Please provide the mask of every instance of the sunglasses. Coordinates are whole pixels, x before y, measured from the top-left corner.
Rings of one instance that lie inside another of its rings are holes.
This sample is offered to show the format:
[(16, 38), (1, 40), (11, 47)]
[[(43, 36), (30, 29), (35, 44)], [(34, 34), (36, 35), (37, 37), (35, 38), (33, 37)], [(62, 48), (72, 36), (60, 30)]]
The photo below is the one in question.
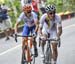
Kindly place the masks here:
[(49, 15), (55, 14), (55, 12), (50, 12), (47, 14), (51, 14)]

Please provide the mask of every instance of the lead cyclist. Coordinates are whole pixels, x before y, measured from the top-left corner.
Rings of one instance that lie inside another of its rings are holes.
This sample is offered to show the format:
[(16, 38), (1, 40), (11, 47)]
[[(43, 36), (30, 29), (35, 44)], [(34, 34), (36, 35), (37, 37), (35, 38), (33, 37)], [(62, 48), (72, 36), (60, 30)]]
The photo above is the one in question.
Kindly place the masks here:
[[(46, 5), (45, 11), (46, 9), (46, 13), (41, 16), (39, 23), (40, 23), (39, 26), (39, 33), (45, 37), (45, 40), (48, 36), (52, 39), (57, 38), (59, 39), (62, 33), (62, 28), (61, 17), (57, 14), (56, 13), (56, 9), (54, 5), (48, 5), (47, 7)], [(57, 44), (59, 44), (55, 41), (53, 41), (51, 42), (52, 50), (52, 55), (53, 63), (56, 64), (57, 59), (58, 55)], [(42, 51), (41, 56), (42, 58), (44, 55), (44, 47), (45, 43), (42, 43), (41, 48)]]
[[(18, 19), (17, 20), (16, 24), (15, 25), (15, 34), (17, 34), (18, 25), (20, 24), (21, 20), (25, 21), (24, 22), (24, 25), (22, 34), (23, 36), (27, 36), (31, 33), (29, 32), (34, 33), (36, 33), (38, 28), (38, 22), (37, 15), (33, 12), (32, 11), (31, 5), (29, 4), (25, 4), (27, 5), (24, 5), (22, 9), (23, 11), (20, 15)], [(23, 37), (22, 40), (22, 54), (23, 52), (24, 46), (26, 50), (28, 50), (27, 45), (28, 38), (27, 37)], [(35, 41), (34, 45), (34, 49), (35, 57), (39, 56), (38, 55), (36, 43)], [(28, 58), (25, 60), (31, 61), (33, 59), (29, 58), (28, 60)], [(28, 54), (29, 54), (29, 53), (28, 52)]]

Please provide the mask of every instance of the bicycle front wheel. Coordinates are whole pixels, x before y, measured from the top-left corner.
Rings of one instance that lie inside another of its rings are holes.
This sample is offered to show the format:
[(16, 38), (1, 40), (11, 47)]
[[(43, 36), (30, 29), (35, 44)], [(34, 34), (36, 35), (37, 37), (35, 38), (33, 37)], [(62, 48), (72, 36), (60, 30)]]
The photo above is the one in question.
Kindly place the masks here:
[(47, 46), (45, 57), (45, 64), (51, 64), (51, 61), (52, 55), (50, 43), (48, 43)]

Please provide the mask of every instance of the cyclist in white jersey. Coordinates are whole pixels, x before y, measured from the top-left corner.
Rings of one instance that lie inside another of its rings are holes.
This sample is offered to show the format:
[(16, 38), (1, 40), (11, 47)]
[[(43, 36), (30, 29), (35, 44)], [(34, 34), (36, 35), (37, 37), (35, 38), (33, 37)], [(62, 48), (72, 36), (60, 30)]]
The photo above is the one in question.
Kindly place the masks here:
[[(40, 34), (41, 34), (46, 37), (48, 37), (48, 35), (51, 39), (58, 38), (59, 39), (62, 33), (62, 25), (60, 15), (59, 17), (56, 13), (56, 9), (54, 5), (49, 5), (44, 9), (46, 9), (46, 13), (41, 16), (43, 17), (41, 17), (39, 22), (40, 22), (39, 26), (39, 30)], [(52, 51), (52, 57), (55, 64), (56, 64), (58, 53), (57, 48), (57, 44), (59, 44), (55, 41), (53, 41), (51, 42), (52, 48), (53, 53)], [(42, 55), (43, 57), (44, 49), (44, 43), (42, 46)]]
[[(25, 6), (23, 6), (23, 12), (20, 15), (16, 23), (16, 25), (15, 25), (15, 33), (17, 33), (17, 30), (19, 23), (21, 22), (21, 20), (23, 20), (25, 24), (24, 25), (23, 31), (22, 34), (23, 36), (28, 36), (30, 34), (30, 32), (33, 33), (37, 32), (37, 29), (38, 29), (38, 19), (37, 19), (37, 15), (34, 12), (32, 12), (32, 8), (31, 8), (31, 5), (27, 4)], [(24, 46), (27, 47), (27, 40), (29, 39), (27, 37), (24, 37), (22, 38), (22, 49), (24, 48)], [(38, 54), (37, 54), (37, 47), (36, 47), (36, 44), (34, 46), (35, 57), (37, 57)], [(27, 48), (26, 49), (27, 49)], [(22, 51), (23, 51), (23, 50)]]

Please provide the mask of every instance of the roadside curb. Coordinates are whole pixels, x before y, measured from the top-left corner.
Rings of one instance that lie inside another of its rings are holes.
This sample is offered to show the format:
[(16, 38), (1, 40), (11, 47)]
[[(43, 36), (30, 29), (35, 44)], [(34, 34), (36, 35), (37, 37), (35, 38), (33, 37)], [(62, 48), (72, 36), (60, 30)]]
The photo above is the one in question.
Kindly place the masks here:
[[(65, 14), (63, 13), (59, 13), (59, 15), (60, 15), (62, 20), (71, 19), (69, 18), (75, 17), (75, 13), (69, 13)], [(6, 37), (5, 36), (4, 32), (1, 32), (0, 34), (0, 38)], [(23, 26), (21, 26), (18, 28), (18, 32), (21, 32), (23, 28)], [(14, 32), (14, 28), (12, 31)]]

